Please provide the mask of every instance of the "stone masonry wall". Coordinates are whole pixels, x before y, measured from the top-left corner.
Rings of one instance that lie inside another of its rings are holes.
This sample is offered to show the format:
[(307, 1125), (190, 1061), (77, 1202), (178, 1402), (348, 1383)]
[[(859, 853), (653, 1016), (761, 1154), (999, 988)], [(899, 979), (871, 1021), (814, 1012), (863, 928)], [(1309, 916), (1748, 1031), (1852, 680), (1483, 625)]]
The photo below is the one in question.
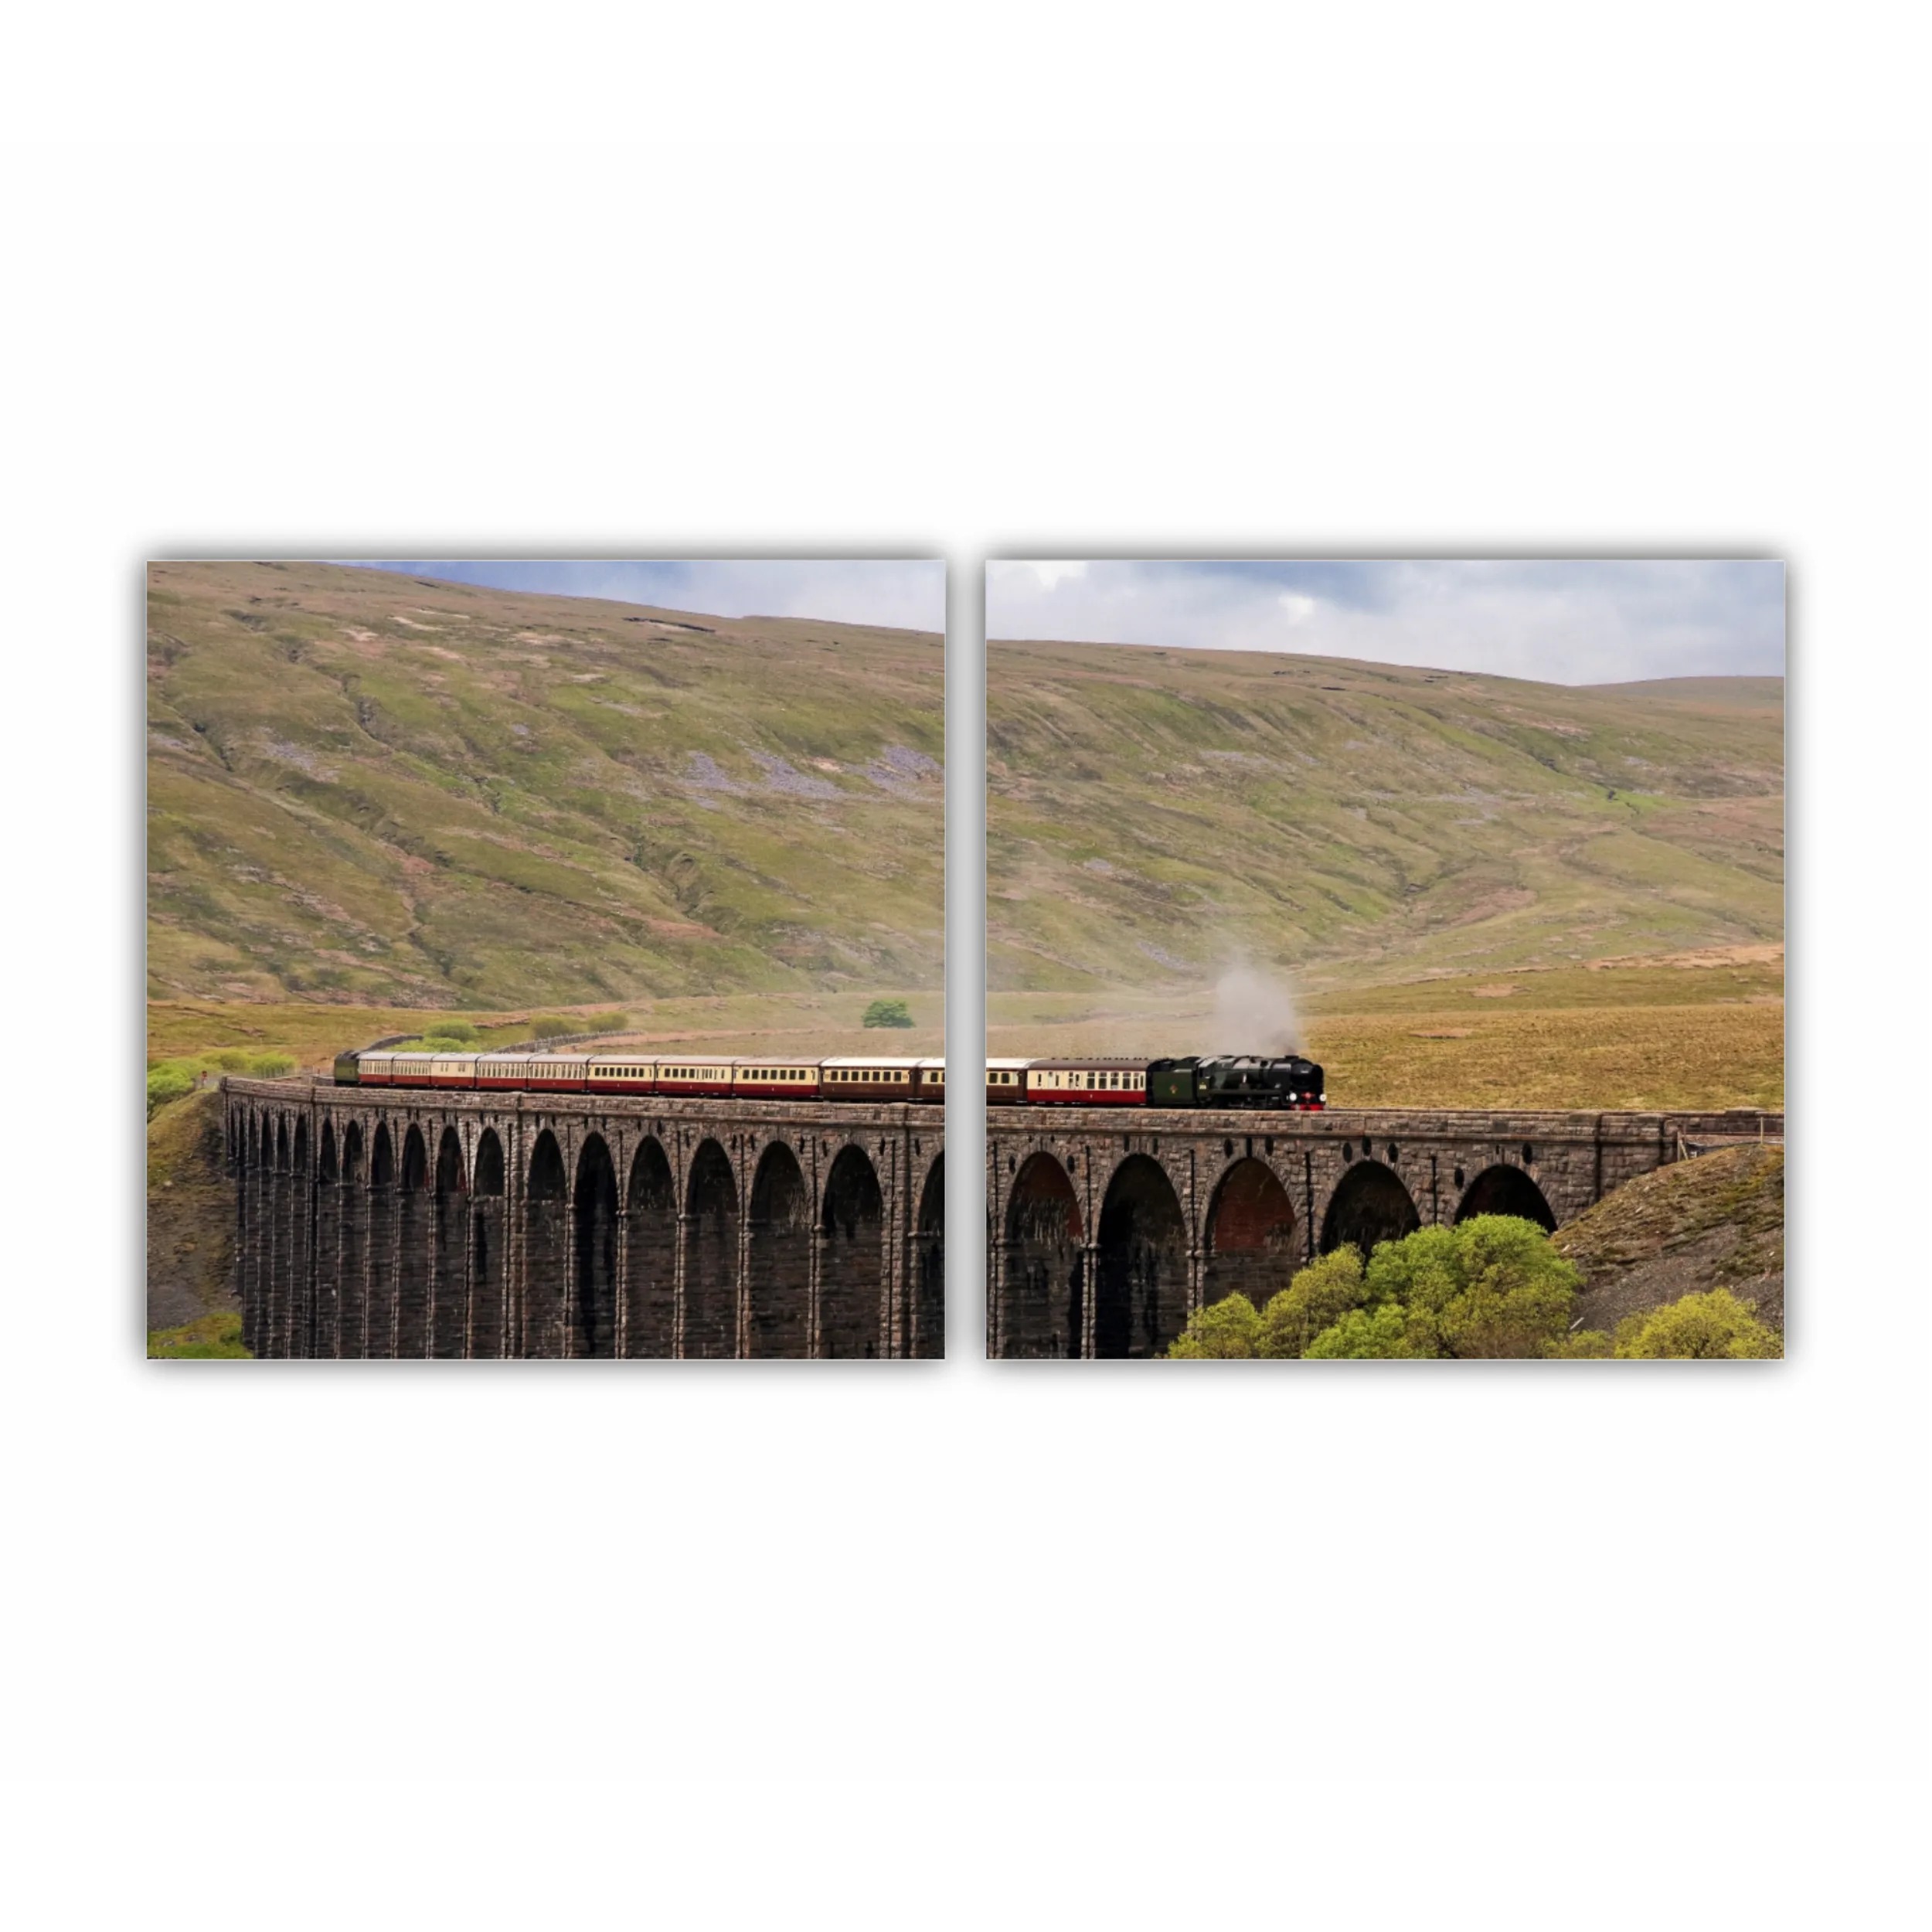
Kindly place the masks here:
[(339, 1087), (323, 1081), (224, 1081), (227, 1160), (237, 1195), (236, 1278), (247, 1346), (260, 1356), (451, 1357), (750, 1355), (903, 1359), (943, 1354), (943, 1111), (935, 1107), (716, 1101)]

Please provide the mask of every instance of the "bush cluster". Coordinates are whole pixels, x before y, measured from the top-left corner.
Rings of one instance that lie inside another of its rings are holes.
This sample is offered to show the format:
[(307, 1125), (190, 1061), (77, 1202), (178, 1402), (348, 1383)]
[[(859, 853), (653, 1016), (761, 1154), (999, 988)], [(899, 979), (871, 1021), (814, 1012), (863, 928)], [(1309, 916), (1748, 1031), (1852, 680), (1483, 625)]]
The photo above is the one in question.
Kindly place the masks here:
[(1781, 1337), (1725, 1290), (1694, 1295), (1621, 1324), (1615, 1336), (1570, 1328), (1580, 1275), (1535, 1223), (1510, 1216), (1478, 1216), (1454, 1227), (1430, 1227), (1376, 1247), (1366, 1264), (1356, 1248), (1345, 1246), (1301, 1270), (1260, 1309), (1237, 1293), (1198, 1311), (1167, 1352), (1171, 1359), (1451, 1359), (1739, 1356), (1781, 1355)]
[(158, 1061), (149, 1065), (147, 1073), (147, 1117), (150, 1122), (163, 1107), (192, 1094), (203, 1076), (225, 1073), (264, 1078), (278, 1077), (294, 1070), (297, 1062), (290, 1054), (277, 1052), (230, 1049)]
[(148, 1355), (150, 1359), (252, 1359), (250, 1352), (243, 1345), (241, 1316), (234, 1311), (223, 1311), (205, 1315), (173, 1329), (148, 1331)]
[(862, 1024), (866, 1028), (911, 1028), (915, 1023), (903, 1000), (876, 998), (866, 1008)]

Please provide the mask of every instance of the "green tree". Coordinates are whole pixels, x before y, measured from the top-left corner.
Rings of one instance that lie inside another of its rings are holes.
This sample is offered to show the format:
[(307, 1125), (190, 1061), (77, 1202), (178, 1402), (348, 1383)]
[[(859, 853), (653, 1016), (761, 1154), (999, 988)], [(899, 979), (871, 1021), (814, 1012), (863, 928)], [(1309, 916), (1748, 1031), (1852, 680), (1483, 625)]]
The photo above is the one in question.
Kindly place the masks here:
[(1452, 1228), (1430, 1227), (1377, 1247), (1365, 1277), (1369, 1304), (1398, 1303), (1406, 1313), (1406, 1332), (1415, 1352), (1458, 1359), (1541, 1357), (1566, 1338), (1580, 1276), (1535, 1223), (1509, 1216), (1477, 1216)]
[(1296, 1272), (1288, 1287), (1270, 1298), (1261, 1319), (1258, 1353), (1270, 1359), (1292, 1359), (1308, 1355), (1313, 1340), (1367, 1298), (1362, 1258), (1355, 1247), (1346, 1244)]
[(1304, 1352), (1309, 1359), (1412, 1359), (1430, 1357), (1435, 1351), (1411, 1337), (1410, 1318), (1399, 1304), (1386, 1302), (1377, 1308), (1352, 1308), (1315, 1338)]
[(1236, 1292), (1194, 1312), (1182, 1335), (1168, 1346), (1168, 1359), (1252, 1359), (1263, 1352), (1258, 1345), (1261, 1317), (1247, 1296)]
[(865, 1028), (911, 1028), (914, 1022), (906, 1003), (902, 1000), (878, 998), (872, 1001), (865, 1011), (862, 1023)]
[(1756, 1306), (1721, 1288), (1690, 1294), (1664, 1307), (1628, 1318), (1617, 1328), (1614, 1352), (1618, 1359), (1777, 1359), (1784, 1355), (1782, 1335), (1757, 1318)]

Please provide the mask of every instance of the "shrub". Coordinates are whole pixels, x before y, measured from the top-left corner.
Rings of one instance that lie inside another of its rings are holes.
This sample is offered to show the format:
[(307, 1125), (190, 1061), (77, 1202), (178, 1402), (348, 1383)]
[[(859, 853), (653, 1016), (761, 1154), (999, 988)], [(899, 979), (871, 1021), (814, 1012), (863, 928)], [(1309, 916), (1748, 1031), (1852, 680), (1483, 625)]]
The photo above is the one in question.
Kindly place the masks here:
[(1379, 1246), (1368, 1267), (1366, 1280), (1371, 1302), (1396, 1301), (1406, 1310), (1408, 1334), (1418, 1352), (1453, 1358), (1542, 1357), (1566, 1336), (1581, 1277), (1535, 1223), (1512, 1216), (1478, 1215), (1454, 1227), (1420, 1229), (1402, 1240)]
[(1193, 1313), (1185, 1332), (1168, 1347), (1168, 1359), (1250, 1359), (1259, 1354), (1260, 1315), (1247, 1295), (1236, 1293)]
[(529, 1022), (529, 1032), (533, 1039), (542, 1040), (559, 1039), (574, 1035), (585, 1029), (583, 1021), (579, 1017), (555, 1015), (535, 1016)]
[(1258, 1353), (1271, 1359), (1291, 1359), (1306, 1355), (1314, 1339), (1363, 1301), (1366, 1294), (1361, 1255), (1355, 1247), (1348, 1244), (1298, 1271), (1287, 1287), (1269, 1298), (1262, 1320)]
[(902, 1000), (879, 998), (872, 1001), (865, 1010), (862, 1024), (866, 1028), (911, 1028), (914, 1022), (906, 1003)]
[(1310, 1359), (1426, 1359), (1434, 1356), (1435, 1350), (1412, 1335), (1408, 1316), (1399, 1304), (1389, 1302), (1375, 1308), (1352, 1308), (1314, 1340), (1304, 1352)]
[(165, 1062), (147, 1070), (147, 1116), (150, 1121), (162, 1107), (185, 1097), (195, 1088), (194, 1075), (179, 1062)]
[(1604, 1352), (1602, 1338), (1568, 1334), (1580, 1276), (1536, 1224), (1513, 1217), (1485, 1216), (1451, 1227), (1430, 1227), (1377, 1246), (1366, 1266), (1353, 1246), (1343, 1247), (1300, 1270), (1255, 1319), (1246, 1298), (1233, 1297), (1196, 1315), (1169, 1355), (1332, 1359), (1532, 1357)]
[(1740, 1300), (1726, 1288), (1688, 1294), (1662, 1308), (1628, 1318), (1617, 1328), (1614, 1352), (1618, 1359), (1776, 1359), (1783, 1356), (1783, 1340), (1779, 1332), (1758, 1320), (1755, 1304)]
[(175, 1328), (148, 1332), (148, 1354), (150, 1359), (252, 1359), (250, 1351), (243, 1345), (241, 1317), (237, 1311), (226, 1311), (203, 1316)]
[(580, 1030), (587, 1033), (600, 1035), (621, 1032), (627, 1030), (630, 1023), (630, 1015), (621, 1011), (587, 1015), (581, 1022)]
[(429, 1042), (458, 1046), (473, 1043), (478, 1039), (478, 1031), (473, 1024), (458, 1019), (445, 1019), (435, 1022), (427, 1029), (424, 1038)]

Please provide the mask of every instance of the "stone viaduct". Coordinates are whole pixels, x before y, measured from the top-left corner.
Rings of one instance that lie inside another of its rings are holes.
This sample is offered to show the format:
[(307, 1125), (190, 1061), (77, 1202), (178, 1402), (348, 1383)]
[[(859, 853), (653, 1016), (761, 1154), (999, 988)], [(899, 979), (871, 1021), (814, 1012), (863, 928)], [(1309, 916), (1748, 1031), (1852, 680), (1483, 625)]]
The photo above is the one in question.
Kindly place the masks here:
[(1021, 1104), (988, 1110), (988, 1353), (1000, 1357), (1145, 1356), (1162, 1353), (1194, 1310), (1238, 1290), (1260, 1304), (1311, 1258), (1352, 1241), (1366, 1253), (1376, 1241), (1485, 1212), (1520, 1215), (1553, 1229), (1628, 1180), (1706, 1145), (1743, 1138), (1783, 1138), (1782, 1115), (1332, 1111), (1318, 1114), (1162, 1111)]
[(335, 1357), (936, 1357), (944, 1354), (944, 1110), (925, 1105), (722, 1101), (343, 1087), (325, 1081), (224, 1080), (226, 1163), (236, 1183), (236, 1276), (246, 1344), (257, 1355)]

